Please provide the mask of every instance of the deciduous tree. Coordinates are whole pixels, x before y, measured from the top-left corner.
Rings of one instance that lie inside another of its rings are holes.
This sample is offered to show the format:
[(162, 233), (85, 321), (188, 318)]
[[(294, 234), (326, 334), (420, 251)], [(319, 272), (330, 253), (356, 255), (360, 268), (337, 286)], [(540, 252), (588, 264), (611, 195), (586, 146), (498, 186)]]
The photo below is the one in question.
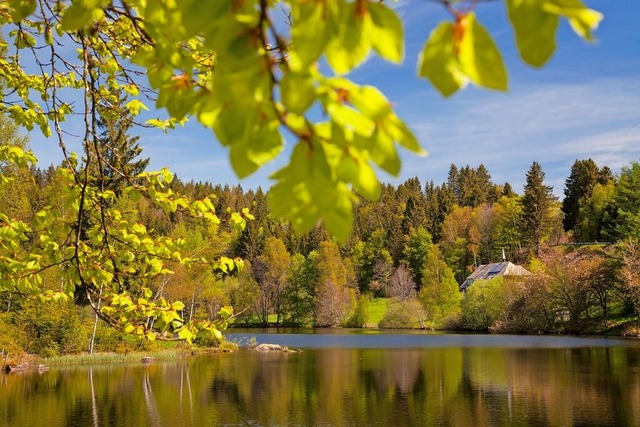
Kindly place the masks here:
[(640, 329), (640, 241), (636, 238), (630, 238), (620, 244), (621, 267), (620, 274), (622, 281), (624, 293), (633, 306), (637, 317), (638, 327)]
[(425, 259), (422, 276), (422, 285), (418, 297), (426, 311), (428, 319), (437, 327), (442, 327), (456, 320), (460, 314), (460, 304), (462, 297), (459, 287), (450, 268), (445, 263), (438, 247), (434, 245), (429, 251)]

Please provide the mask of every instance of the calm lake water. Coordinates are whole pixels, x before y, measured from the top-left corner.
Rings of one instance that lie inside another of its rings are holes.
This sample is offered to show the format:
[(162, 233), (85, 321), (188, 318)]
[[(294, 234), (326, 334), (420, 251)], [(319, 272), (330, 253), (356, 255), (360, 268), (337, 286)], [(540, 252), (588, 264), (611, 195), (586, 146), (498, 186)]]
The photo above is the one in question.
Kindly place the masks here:
[(545, 336), (462, 335), (414, 333), (357, 333), (353, 331), (307, 334), (265, 334), (254, 330), (228, 334), (243, 343), (253, 336), (260, 342), (276, 343), (305, 350), (300, 353), (261, 353), (249, 350), (172, 362), (157, 362), (149, 365), (54, 368), (44, 373), (0, 375), (0, 426), (175, 426), (258, 425), (412, 426), (441, 425), (479, 426), (522, 425), (640, 425), (640, 342), (634, 340)]

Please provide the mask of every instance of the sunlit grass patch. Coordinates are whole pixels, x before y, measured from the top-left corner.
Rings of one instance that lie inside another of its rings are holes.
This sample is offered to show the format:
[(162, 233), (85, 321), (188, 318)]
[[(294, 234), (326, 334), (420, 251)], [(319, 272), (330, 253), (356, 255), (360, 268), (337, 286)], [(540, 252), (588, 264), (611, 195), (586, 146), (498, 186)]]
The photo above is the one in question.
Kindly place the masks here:
[(368, 323), (377, 327), (386, 314), (387, 310), (387, 304), (390, 298), (372, 298), (369, 305)]

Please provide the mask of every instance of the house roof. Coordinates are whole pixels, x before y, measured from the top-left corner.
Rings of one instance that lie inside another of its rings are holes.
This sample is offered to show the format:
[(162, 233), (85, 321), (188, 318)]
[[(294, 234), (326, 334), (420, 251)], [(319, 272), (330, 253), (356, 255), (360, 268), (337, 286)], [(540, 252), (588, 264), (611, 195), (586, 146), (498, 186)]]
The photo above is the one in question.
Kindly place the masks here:
[(481, 265), (469, 276), (466, 279), (460, 286), (460, 290), (463, 291), (467, 289), (475, 280), (487, 280), (497, 276), (516, 276), (531, 275), (531, 273), (523, 267), (504, 260), (503, 262)]

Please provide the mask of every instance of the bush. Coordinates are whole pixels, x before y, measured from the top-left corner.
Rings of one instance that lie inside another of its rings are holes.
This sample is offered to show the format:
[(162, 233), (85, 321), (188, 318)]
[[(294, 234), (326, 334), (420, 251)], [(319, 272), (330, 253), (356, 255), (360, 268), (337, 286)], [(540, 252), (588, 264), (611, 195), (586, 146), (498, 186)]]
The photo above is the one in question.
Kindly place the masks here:
[(507, 290), (502, 277), (497, 277), (490, 280), (479, 280), (475, 282), (468, 288), (462, 301), (462, 327), (473, 330), (487, 330), (493, 328), (497, 322), (505, 318), (507, 312), (509, 307), (509, 300)]
[(423, 307), (417, 299), (409, 299), (403, 300), (393, 299), (389, 301), (387, 311), (385, 317), (379, 322), (379, 328), (392, 329), (424, 328), (425, 313)]
[(82, 309), (75, 306), (73, 302), (59, 303), (43, 303), (33, 300), (26, 300), (23, 304), (21, 310), (13, 314), (12, 320), (24, 338), (23, 345), (23, 351), (47, 357), (55, 356), (61, 354), (69, 354), (76, 353), (86, 350), (89, 340), (89, 323), (83, 320)]

